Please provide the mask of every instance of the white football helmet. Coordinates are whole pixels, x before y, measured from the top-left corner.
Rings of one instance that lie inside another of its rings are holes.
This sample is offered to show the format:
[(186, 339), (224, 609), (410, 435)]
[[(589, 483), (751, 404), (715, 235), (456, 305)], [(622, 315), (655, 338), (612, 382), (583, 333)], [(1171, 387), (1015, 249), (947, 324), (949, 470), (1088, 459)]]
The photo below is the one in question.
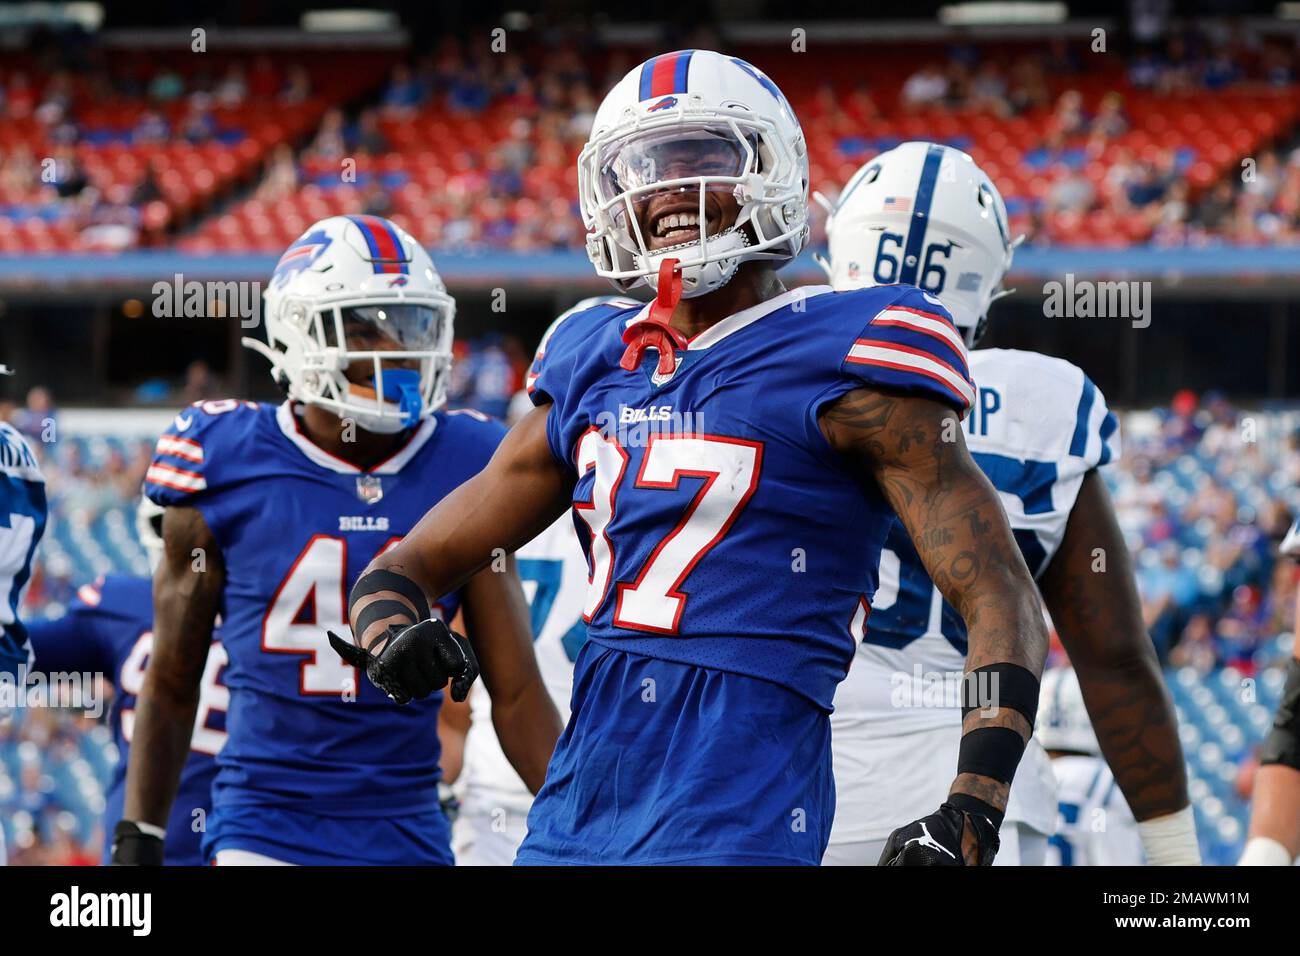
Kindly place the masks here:
[(1071, 666), (1049, 668), (1043, 674), (1040, 688), (1038, 712), (1034, 731), (1045, 750), (1060, 750), (1096, 756), (1100, 755), (1100, 747), (1083, 699), (1077, 675)]
[[(374, 433), (395, 433), (436, 411), (445, 401), (452, 355), (455, 306), (425, 249), (412, 237), (388, 220), (373, 215), (334, 216), (313, 224), (280, 258), (264, 296), (263, 315), (268, 342), (245, 338), (243, 344), (266, 356), (273, 365), (272, 374), (294, 400), (327, 408)], [(348, 379), (348, 368), (361, 361), (372, 364), (360, 382)]]
[(151, 574), (156, 571), (161, 562), (164, 551), (164, 542), (162, 536), (162, 519), (165, 511), (164, 507), (155, 503), (143, 494), (136, 509), (136, 528), (138, 537), (147, 557)]
[(1019, 240), (1010, 239), (1005, 205), (995, 185), (966, 152), (934, 143), (908, 141), (866, 163), (846, 184), (834, 208), (818, 194), (817, 199), (830, 213), (827, 223), (829, 262), (820, 260), (837, 291), (898, 283), (914, 285), (940, 298), (970, 346), (981, 336), (991, 302), (1010, 292), (1001, 286)]
[[(579, 197), (589, 256), (599, 273), (625, 292), (641, 282), (655, 289), (661, 261), (678, 258), (684, 298), (709, 293), (728, 282), (742, 261), (761, 258), (784, 262), (800, 253), (809, 232), (807, 150), (802, 130), (782, 92), (763, 73), (740, 59), (705, 50), (686, 50), (654, 57), (632, 70), (610, 91), (596, 113), (590, 137), (578, 160)], [(648, 227), (679, 241), (651, 252), (638, 212), (655, 195), (680, 194), (680, 202), (662, 203)], [(716, 212), (706, 200), (712, 191), (733, 195), (740, 207), (735, 224), (719, 232)]]

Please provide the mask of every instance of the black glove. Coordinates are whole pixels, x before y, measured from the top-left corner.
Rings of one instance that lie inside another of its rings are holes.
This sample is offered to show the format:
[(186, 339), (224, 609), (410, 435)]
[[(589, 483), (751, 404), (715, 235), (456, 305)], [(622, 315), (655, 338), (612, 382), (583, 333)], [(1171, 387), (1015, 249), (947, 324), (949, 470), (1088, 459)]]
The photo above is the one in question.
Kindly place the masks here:
[(964, 812), (946, 801), (935, 813), (893, 831), (887, 841), (878, 864), (882, 866), (932, 866), (965, 865), (962, 849), (963, 827), (969, 823), (977, 839), (979, 866), (990, 866), (1000, 845), (997, 828), (987, 817), (976, 812)]
[(164, 861), (164, 840), (159, 836), (144, 832), (137, 823), (121, 819), (116, 825), (112, 835), (111, 866), (162, 866)]
[(423, 699), (445, 686), (450, 678), (452, 700), (463, 702), (479, 672), (476, 658), (466, 638), (452, 631), (436, 617), (409, 626), (389, 625), (384, 637), (384, 645), (378, 656), (327, 631), (330, 643), (345, 662), (364, 669), (373, 684), (398, 704), (405, 704), (414, 699)]

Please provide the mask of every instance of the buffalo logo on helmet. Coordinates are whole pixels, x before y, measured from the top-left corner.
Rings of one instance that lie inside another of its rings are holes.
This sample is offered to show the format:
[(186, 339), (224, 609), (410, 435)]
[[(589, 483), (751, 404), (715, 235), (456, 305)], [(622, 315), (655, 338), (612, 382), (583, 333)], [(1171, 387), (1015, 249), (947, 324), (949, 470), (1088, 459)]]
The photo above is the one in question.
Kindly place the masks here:
[(678, 99), (674, 96), (665, 96), (652, 106), (648, 108), (647, 112), (654, 112), (673, 108), (678, 105)]
[(283, 285), (294, 275), (312, 266), (332, 243), (331, 237), (323, 230), (317, 230), (302, 237), (289, 247), (277, 263), (271, 279), (271, 287), (277, 288)]

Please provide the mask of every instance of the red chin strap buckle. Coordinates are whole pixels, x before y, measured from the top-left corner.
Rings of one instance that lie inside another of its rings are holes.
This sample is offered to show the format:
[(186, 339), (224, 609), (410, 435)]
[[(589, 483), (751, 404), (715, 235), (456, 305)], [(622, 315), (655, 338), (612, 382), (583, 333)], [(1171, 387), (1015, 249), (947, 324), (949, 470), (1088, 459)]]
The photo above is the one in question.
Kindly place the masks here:
[(669, 324), (682, 293), (682, 281), (677, 258), (668, 258), (661, 263), (658, 279), (658, 293), (646, 317), (625, 329), (622, 338), (628, 345), (619, 364), (626, 371), (635, 371), (640, 365), (646, 348), (655, 348), (659, 355), (657, 369), (658, 375), (671, 375), (676, 369), (675, 350), (687, 348), (688, 339)]

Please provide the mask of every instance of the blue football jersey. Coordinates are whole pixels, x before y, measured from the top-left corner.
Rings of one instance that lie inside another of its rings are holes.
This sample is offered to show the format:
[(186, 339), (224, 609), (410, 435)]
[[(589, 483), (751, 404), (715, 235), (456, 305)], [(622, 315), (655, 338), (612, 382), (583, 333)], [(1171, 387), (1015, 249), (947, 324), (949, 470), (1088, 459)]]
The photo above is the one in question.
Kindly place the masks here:
[[(121, 818), (136, 699), (143, 686), (145, 670), (152, 647), (152, 596), (150, 578), (112, 575), (80, 588), (66, 615), (56, 620), (33, 620), (28, 631), (42, 673), (101, 673), (114, 683), (115, 691), (109, 722), (119, 757), (105, 801), (103, 828), (107, 837)], [(204, 671), (190, 754), (185, 764), (167, 828), (165, 861), (174, 865), (203, 865), (200, 844), (211, 804), (211, 786), (216, 773), (215, 757), (226, 740), (225, 722), (229, 693), (220, 680), (227, 656), (219, 641), (214, 639)], [(112, 841), (105, 839), (104, 864), (109, 862)]]
[[(278, 807), (319, 816), (377, 818), (437, 811), (440, 749), (435, 723), (442, 694), (399, 708), (329, 647), (325, 631), (348, 635), (347, 595), (368, 562), (407, 533), (434, 503), (483, 468), (505, 432), (502, 426), (476, 413), (439, 413), (423, 421), (394, 456), (365, 471), (327, 453), (306, 439), (291, 402), (275, 406), (231, 400), (199, 403), (184, 410), (160, 439), (146, 478), (146, 494), (159, 505), (197, 507), (218, 542), (226, 573), (222, 612), (222, 641), (230, 658), (224, 680), (230, 691), (227, 743), (219, 757), (213, 811), (219, 819), (226, 806), (243, 818), (251, 807)], [(449, 621), (457, 613), (458, 596), (444, 596), (434, 609)], [(331, 847), (338, 857), (364, 859), (359, 847)]]
[(634, 372), (621, 368), (624, 329), (646, 311), (606, 304), (562, 317), (545, 336), (528, 383), (535, 403), (554, 402), (547, 421), (552, 454), (576, 475), (573, 513), (592, 568), (585, 613), (590, 640), (643, 655), (744, 674), (780, 684), (827, 709), (855, 649), (849, 623), (875, 592), (879, 554), (894, 513), (877, 489), (851, 472), (825, 439), (818, 422), (820, 409), (849, 391), (863, 386), (929, 397), (965, 413), (974, 395), (963, 344), (939, 300), (907, 285), (838, 293), (825, 286), (794, 289), (724, 320), (691, 340), (672, 375), (659, 377), (653, 350)]
[(21, 668), (31, 666), (30, 653), (24, 626), (17, 616), (20, 597), (30, 575), (34, 553), (45, 527), (47, 516), (47, 503), (43, 477), (34, 454), (20, 433), (7, 423), (0, 420), (0, 672), (18, 677)]
[(827, 713), (855, 648), (849, 624), (875, 591), (877, 562), (893, 512), (873, 482), (860, 480), (826, 441), (817, 418), (822, 407), (858, 387), (923, 396), (965, 412), (974, 395), (962, 342), (941, 304), (913, 287), (896, 286), (840, 293), (821, 286), (794, 290), (728, 317), (689, 341), (670, 374), (660, 374), (653, 349), (632, 372), (621, 367), (624, 331), (648, 310), (605, 304), (563, 316), (544, 338), (528, 382), (535, 403), (552, 402), (547, 421), (551, 452), (574, 476), (573, 512), (591, 572), (583, 614), (590, 631), (575, 666), (572, 713), (528, 818), (528, 832), (515, 860), (521, 864), (817, 864), (825, 850), (835, 806)]

